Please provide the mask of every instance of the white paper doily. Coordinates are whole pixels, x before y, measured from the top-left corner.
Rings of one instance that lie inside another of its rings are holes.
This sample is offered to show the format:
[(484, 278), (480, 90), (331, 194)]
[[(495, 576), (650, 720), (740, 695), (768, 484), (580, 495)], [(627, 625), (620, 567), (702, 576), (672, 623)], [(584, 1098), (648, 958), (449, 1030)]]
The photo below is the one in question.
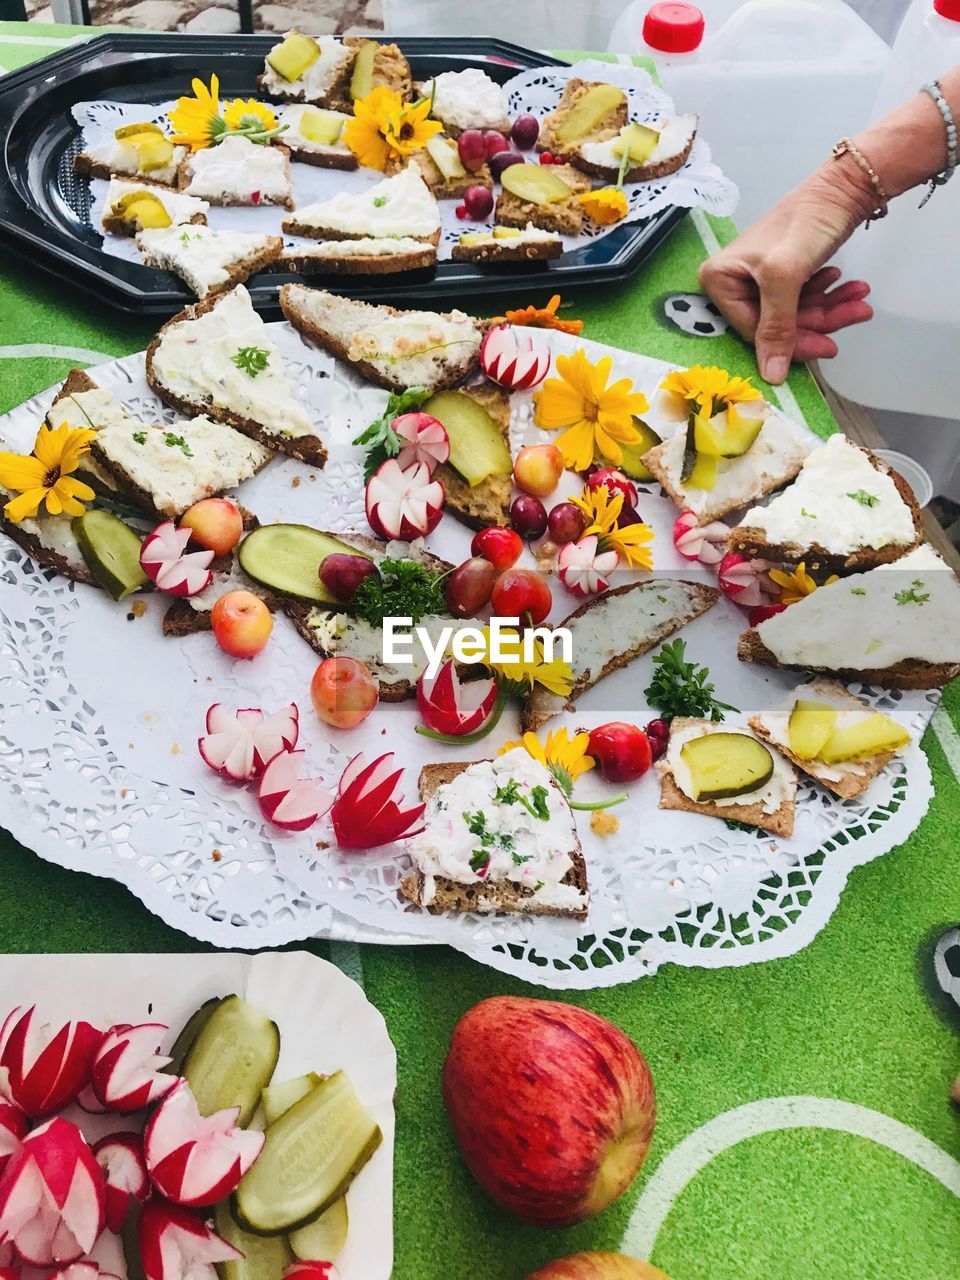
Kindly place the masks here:
[[(555, 107), (570, 76), (605, 79), (624, 88), (629, 97), (631, 118), (649, 123), (674, 110), (672, 102), (643, 69), (586, 61), (567, 67), (535, 68), (513, 77), (504, 86), (512, 117), (526, 111), (541, 118)], [(625, 185), (630, 210), (625, 221), (639, 221), (672, 206), (700, 208), (717, 215), (732, 215), (738, 199), (738, 189), (711, 160), (709, 145), (698, 136), (689, 159), (678, 172), (656, 181)], [(119, 125), (151, 118), (158, 124), (166, 124), (166, 114), (176, 103), (135, 104), (98, 100), (77, 103), (71, 111), (88, 144), (109, 139)], [(329, 198), (339, 190), (361, 191), (383, 177), (367, 167), (351, 171), (330, 170), (295, 162), (292, 167), (294, 197), (297, 208)], [(208, 223), (215, 228), (277, 234), (285, 209), (264, 206), (255, 208), (210, 207)], [(479, 229), (488, 224), (456, 218), (457, 200), (444, 200), (440, 202), (442, 228), (438, 256), (442, 260), (450, 259), (452, 247), (465, 230)], [(134, 239), (108, 235), (103, 237), (103, 252), (134, 262), (141, 261)], [(611, 233), (618, 225), (603, 227), (586, 220), (580, 236), (562, 236), (565, 251)], [(99, 231), (107, 187), (106, 180), (91, 180), (91, 220), (94, 230)], [(286, 236), (285, 243), (290, 247), (307, 243), (300, 238)]]
[[(445, 942), (498, 969), (558, 989), (612, 985), (650, 973), (666, 960), (704, 966), (743, 964), (793, 952), (808, 943), (829, 919), (850, 869), (900, 844), (920, 821), (932, 795), (927, 759), (915, 744), (876, 781), (864, 799), (844, 803), (807, 783), (801, 786), (795, 835), (788, 841), (728, 827), (704, 816), (659, 811), (653, 772), (631, 788), (616, 837), (598, 838), (583, 814), (578, 825), (589, 869), (593, 905), (587, 923), (533, 917), (431, 916), (402, 903), (395, 886), (409, 864), (401, 849), (339, 855), (322, 823), (296, 837), (263, 827), (252, 790), (229, 786), (201, 763), (195, 746), (209, 702), (274, 709), (294, 699), (301, 708), (302, 742), (313, 770), (333, 785), (350, 755), (394, 750), (407, 769), (406, 792), (414, 795), (419, 765), (434, 760), (487, 757), (519, 731), (514, 709), (491, 736), (462, 752), (416, 736), (416, 705), (381, 705), (357, 730), (336, 735), (313, 716), (307, 687), (317, 659), (282, 616), (264, 653), (252, 662), (232, 662), (207, 634), (169, 641), (159, 632), (166, 599), (148, 595), (146, 616), (134, 619), (102, 593), (38, 570), (8, 539), (0, 543), (0, 791), (4, 823), (21, 842), (62, 865), (119, 879), (171, 925), (219, 946), (257, 948), (318, 934), (385, 941)], [(242, 488), (243, 502), (265, 520), (301, 521), (335, 530), (364, 526), (360, 455), (349, 441), (382, 409), (387, 393), (360, 382), (350, 369), (305, 346), (288, 324), (270, 328), (330, 447), (330, 461), (321, 473), (289, 459), (277, 460)], [(778, 701), (795, 681), (785, 673), (737, 662), (736, 643), (745, 615), (724, 599), (684, 631), (689, 656), (709, 666), (720, 696), (746, 714)], [(643, 724), (652, 714), (641, 695), (652, 672), (650, 654), (611, 676), (552, 726), (591, 726), (622, 717)], [(142, 357), (136, 354), (89, 371), (137, 416), (170, 421), (144, 383)], [(568, 353), (583, 344), (592, 359), (611, 351), (615, 376), (629, 376), (650, 398), (669, 365), (560, 334), (534, 331), (535, 341)], [(655, 573), (696, 576), (672, 547), (673, 504), (652, 487), (641, 496), (640, 509), (655, 531)], [(866, 692), (869, 701), (890, 711), (918, 736), (936, 704), (936, 694)], [(0, 419), (0, 437), (17, 449), (29, 449), (51, 391)], [(469, 554), (470, 532), (446, 516), (430, 539), (430, 550), (457, 564)], [(528, 394), (514, 397), (513, 440), (535, 437)], [(564, 617), (576, 603), (557, 583), (553, 619)], [(604, 794), (604, 782), (589, 776), (579, 784), (582, 798)], [(651, 412), (646, 419), (664, 434), (673, 429)], [(555, 498), (580, 488), (570, 475)]]

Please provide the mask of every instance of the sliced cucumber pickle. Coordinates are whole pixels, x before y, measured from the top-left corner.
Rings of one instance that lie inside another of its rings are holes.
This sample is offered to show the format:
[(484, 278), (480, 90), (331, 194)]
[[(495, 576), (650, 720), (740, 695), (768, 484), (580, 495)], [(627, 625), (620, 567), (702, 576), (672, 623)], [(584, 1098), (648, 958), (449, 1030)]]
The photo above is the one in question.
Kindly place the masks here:
[(325, 1078), (314, 1071), (306, 1075), (290, 1080), (270, 1084), (263, 1092), (261, 1101), (267, 1126), (273, 1124), (292, 1106), (308, 1094), (318, 1084)]
[(168, 1074), (180, 1075), (186, 1056), (215, 1010), (221, 1002), (221, 997), (213, 997), (198, 1008), (189, 1018), (176, 1038), (170, 1052), (171, 1061), (163, 1070)]
[(758, 740), (746, 734), (722, 732), (702, 736), (686, 742), (681, 749), (681, 758), (689, 769), (695, 793), (692, 798), (698, 801), (709, 801), (748, 795), (765, 785), (773, 775), (774, 761), (771, 752)]
[(313, 1222), (291, 1233), (288, 1239), (295, 1256), (302, 1261), (321, 1260), (332, 1261), (343, 1250), (348, 1234), (349, 1222), (346, 1198), (342, 1197), (337, 1200)]
[[(622, 445), (622, 458), (618, 466), (629, 478), (641, 482), (652, 482), (655, 478), (642, 460), (644, 454), (662, 442), (661, 437), (641, 418), (634, 416), (633, 425), (642, 438), (636, 443)], [(599, 455), (594, 459), (598, 466), (608, 466), (611, 462)]]
[(140, 565), (141, 537), (117, 517), (103, 510), (92, 509), (73, 519), (71, 527), (82, 555), (93, 577), (115, 600), (119, 601), (148, 584), (149, 580)]
[(597, 127), (603, 119), (613, 111), (617, 110), (626, 100), (625, 92), (616, 86), (606, 83), (597, 83), (588, 88), (555, 127), (555, 135), (561, 143), (573, 142), (583, 138)]
[(237, 1224), (231, 1212), (228, 1201), (223, 1201), (215, 1209), (215, 1227), (218, 1234), (230, 1244), (242, 1252), (244, 1256), (240, 1259), (217, 1263), (217, 1271), (222, 1280), (279, 1280), (285, 1268), (296, 1259), (286, 1237), (282, 1235), (272, 1236), (255, 1235), (245, 1231)]
[(503, 189), (523, 201), (536, 204), (547, 204), (567, 199), (571, 194), (571, 187), (549, 167), (530, 163), (518, 163), (510, 166), (502, 171), (501, 182)]
[(242, 1179), (234, 1195), (233, 1214), (244, 1228), (259, 1234), (273, 1234), (295, 1230), (314, 1221), (347, 1192), (348, 1187), (382, 1142), (382, 1132), (358, 1099), (352, 1084), (342, 1070), (322, 1081), (267, 1129), (265, 1144), (259, 1157)]
[(279, 523), (260, 527), (245, 537), (238, 550), (238, 561), (244, 572), (257, 582), (280, 593), (306, 601), (334, 605), (341, 604), (322, 582), (319, 575), (321, 562), (330, 554), (337, 552), (356, 556), (364, 553), (323, 532), (304, 525)]
[(799, 759), (816, 759), (833, 734), (837, 719), (837, 709), (829, 704), (811, 700), (798, 699), (791, 712), (788, 724), (788, 746)]
[(436, 418), (447, 431), (450, 449), (449, 463), (473, 488), (492, 475), (509, 475), (512, 471), (512, 459), (502, 434), (486, 409), (466, 392), (453, 390), (436, 393), (423, 406), (421, 411)]
[(239, 1124), (242, 1128), (249, 1123), (258, 1107), (262, 1093), (271, 1080), (279, 1056), (280, 1038), (277, 1024), (235, 995), (225, 998), (213, 1011), (187, 1053), (182, 1071), (196, 1099), (201, 1115), (209, 1116), (223, 1109), (240, 1106)]

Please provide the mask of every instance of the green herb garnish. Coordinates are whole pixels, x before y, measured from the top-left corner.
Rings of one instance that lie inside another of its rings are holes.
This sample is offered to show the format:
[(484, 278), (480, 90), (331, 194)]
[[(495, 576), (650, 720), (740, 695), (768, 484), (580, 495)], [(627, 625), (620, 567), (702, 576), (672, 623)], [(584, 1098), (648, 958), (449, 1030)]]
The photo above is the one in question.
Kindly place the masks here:
[(383, 207), (388, 201), (388, 196), (380, 195), (373, 198), (373, 205), (378, 208)]
[(544, 821), (549, 820), (549, 809), (547, 803), (549, 793), (546, 787), (538, 785), (533, 788), (529, 798), (519, 793), (519, 785), (516, 779), (511, 779), (509, 782), (498, 787), (495, 793), (494, 800), (509, 806), (518, 803), (527, 810), (530, 815)]
[(386, 558), (379, 564), (379, 574), (370, 574), (364, 578), (355, 592), (351, 605), (354, 614), (380, 630), (386, 617), (411, 617), (415, 626), (426, 616), (445, 614), (447, 610), (444, 593), (444, 574), (427, 568), (417, 562)]
[(167, 447), (174, 448), (179, 448), (186, 458), (193, 458), (193, 453), (189, 446), (182, 436), (177, 436), (172, 432), (168, 431), (164, 433), (164, 442)]
[(867, 595), (867, 591), (863, 588), (859, 587), (855, 587), (850, 589), (851, 594), (859, 596), (863, 596)]
[(383, 462), (399, 453), (401, 446), (401, 438), (392, 428), (393, 419), (403, 414), (420, 409), (432, 393), (428, 390), (415, 387), (401, 393), (391, 392), (383, 415), (371, 423), (352, 442), (367, 449), (363, 480), (367, 481)]
[(471, 870), (478, 874), (488, 866), (490, 861), (490, 853), (484, 849), (477, 849), (472, 852), (470, 859), (470, 866)]
[(903, 589), (895, 593), (894, 598), (898, 605), (904, 605), (910, 603), (914, 603), (922, 605), (928, 601), (930, 597), (929, 592), (921, 592), (917, 589), (925, 584), (921, 579), (915, 579), (911, 587)]
[(661, 712), (663, 719), (670, 719), (676, 716), (687, 716), (722, 721), (726, 711), (737, 711), (735, 707), (717, 700), (714, 695), (714, 684), (708, 683), (709, 669), (685, 660), (685, 642), (679, 638), (663, 645), (653, 659), (656, 670), (652, 680), (645, 693), (649, 703)]
[(808, 519), (816, 520), (817, 516), (813, 513), (809, 513), (805, 508), (801, 506), (801, 516)]
[(845, 495), (866, 507), (873, 507), (877, 505), (879, 501), (878, 497), (867, 492), (861, 488), (856, 491), (849, 492)]
[(483, 810), (475, 813), (464, 812), (463, 817), (470, 834), (479, 838), (482, 847), (473, 851), (470, 864), (472, 869), (476, 871), (490, 861), (490, 848), (495, 847), (505, 852), (510, 852), (516, 861), (517, 855), (513, 852), (514, 840), (508, 833), (490, 831), (487, 827), (487, 819)]
[(147, 435), (146, 431), (137, 431), (132, 434), (133, 441), (140, 445), (145, 445), (147, 439)]
[(270, 354), (267, 349), (253, 346), (241, 347), (231, 358), (236, 367), (247, 373), (252, 379), (267, 368)]

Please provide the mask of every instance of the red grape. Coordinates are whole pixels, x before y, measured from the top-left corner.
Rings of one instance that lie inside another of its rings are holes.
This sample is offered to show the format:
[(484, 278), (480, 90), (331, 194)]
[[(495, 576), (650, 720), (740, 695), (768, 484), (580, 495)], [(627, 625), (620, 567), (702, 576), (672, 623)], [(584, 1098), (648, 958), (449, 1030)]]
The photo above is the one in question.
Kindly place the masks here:
[(524, 158), (517, 150), (507, 149), (497, 153), (489, 160), (489, 166), (494, 177), (499, 179), (504, 169), (514, 164), (524, 163)]
[(455, 213), (458, 219), (465, 220), (468, 218), (468, 212), (465, 204), (456, 205)]
[(510, 144), (508, 138), (498, 131), (494, 130), (488, 130), (484, 132), (484, 136), (486, 147), (486, 157), (488, 160), (494, 155), (503, 150), (508, 148)]
[(644, 730), (651, 746), (653, 760), (655, 761), (661, 758), (667, 750), (670, 734), (670, 726), (668, 722), (660, 718), (649, 721)]
[(523, 150), (533, 148), (539, 136), (540, 128), (538, 120), (533, 115), (524, 114), (517, 117), (512, 126), (511, 133), (512, 140), (517, 147)]
[(468, 188), (464, 194), (463, 201), (469, 217), (473, 220), (482, 220), (488, 217), (492, 211), (494, 202), (492, 193), (488, 188), (478, 185), (473, 185)]
[(548, 517), (548, 525), (551, 539), (559, 546), (579, 539), (585, 527), (585, 519), (582, 510), (572, 502), (566, 501), (555, 505), (551, 510)]
[(498, 573), (511, 567), (518, 559), (522, 551), (522, 541), (514, 529), (498, 526), (493, 526), (478, 531), (474, 536), (471, 543), (471, 552), (474, 557), (481, 557), (495, 568)]
[(487, 142), (484, 133), (479, 130), (472, 129), (463, 131), (458, 141), (458, 149), (461, 161), (466, 169), (472, 172), (478, 171), (487, 160)]
[(490, 562), (479, 556), (473, 556), (454, 569), (447, 580), (445, 587), (446, 603), (452, 615), (459, 618), (473, 617), (489, 603), (492, 591), (497, 578), (497, 571)]
[(525, 621), (528, 613), (533, 624), (537, 625), (546, 618), (552, 607), (552, 594), (545, 576), (530, 569), (510, 569), (499, 577), (492, 591), (492, 606), (494, 615), (502, 618), (515, 617)]
[(322, 583), (339, 601), (350, 602), (361, 582), (368, 576), (378, 572), (375, 564), (368, 557), (344, 553), (333, 553), (326, 556), (320, 565), (319, 574)]
[(531, 540), (541, 537), (546, 530), (548, 521), (546, 509), (540, 499), (528, 494), (520, 494), (513, 502), (510, 509), (511, 525), (521, 537)]

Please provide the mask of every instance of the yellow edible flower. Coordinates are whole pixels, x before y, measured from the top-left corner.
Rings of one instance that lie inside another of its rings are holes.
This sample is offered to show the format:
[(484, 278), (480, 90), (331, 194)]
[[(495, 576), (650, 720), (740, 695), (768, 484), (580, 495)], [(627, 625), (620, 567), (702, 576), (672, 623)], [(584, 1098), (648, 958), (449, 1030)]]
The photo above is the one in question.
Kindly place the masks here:
[(628, 202), (623, 190), (614, 186), (586, 192), (578, 197), (578, 202), (592, 221), (602, 226), (611, 225), (623, 219), (628, 211)]
[(252, 99), (234, 99), (223, 108), (223, 119), (231, 133), (246, 132), (250, 127), (260, 131), (268, 131), (277, 129), (277, 118), (269, 106)]
[(7, 452), (0, 453), (0, 485), (20, 495), (5, 503), (4, 514), (13, 524), (37, 516), (41, 505), (45, 504), (48, 515), (80, 516), (85, 510), (83, 503), (92, 500), (95, 495), (93, 489), (72, 476), (96, 432), (88, 429), (72, 429), (64, 424), (54, 430), (42, 424), (37, 435), (32, 455), (23, 455)]
[[(773, 582), (781, 588), (781, 602), (788, 605), (798, 602), (818, 589), (818, 584), (805, 568), (805, 562), (800, 562), (794, 571), (786, 571), (778, 569), (770, 569), (769, 575)], [(827, 578), (823, 585), (829, 585), (839, 579), (835, 574)]]
[(592, 464), (597, 453), (618, 465), (622, 460), (622, 446), (640, 443), (641, 435), (633, 423), (633, 417), (647, 411), (649, 407), (646, 396), (633, 390), (633, 382), (626, 377), (608, 386), (613, 360), (607, 355), (593, 365), (581, 347), (573, 356), (558, 355), (554, 364), (558, 377), (549, 378), (534, 396), (536, 424), (547, 431), (563, 431), (557, 440), (567, 468), (585, 472)]
[(500, 629), (500, 652), (510, 655), (503, 660), (495, 660), (490, 656), (492, 648), (490, 628), (485, 626), (482, 630), (486, 656), (482, 660), (503, 681), (507, 682), (518, 691), (530, 691), (538, 684), (559, 696), (566, 696), (572, 688), (574, 681), (573, 671), (568, 663), (558, 658), (545, 659), (542, 642), (536, 638), (534, 645), (532, 662), (525, 659), (522, 641), (518, 633), (509, 629)]
[(429, 119), (430, 104), (429, 100), (414, 104), (405, 104), (397, 92), (385, 86), (377, 86), (364, 98), (355, 100), (353, 117), (346, 122), (343, 132), (343, 141), (356, 156), (361, 165), (384, 171), (390, 159), (406, 157), (416, 150), (422, 149), (429, 138), (442, 131), (442, 123)]
[(689, 404), (696, 404), (702, 415), (708, 418), (731, 404), (761, 399), (761, 392), (747, 379), (732, 375), (720, 367), (696, 365), (684, 370), (670, 372), (660, 385), (662, 390), (679, 397)]
[(209, 88), (198, 78), (192, 79), (193, 98), (185, 96), (178, 99), (176, 107), (170, 112), (168, 117), (174, 130), (172, 141), (177, 144), (189, 146), (192, 151), (198, 151), (214, 144), (222, 131), (222, 121), (220, 116), (219, 85), (218, 76), (212, 74)]
[(615, 550), (633, 568), (651, 569), (653, 562), (651, 543), (654, 537), (652, 529), (641, 521), (620, 527), (618, 522), (622, 512), (624, 499), (622, 494), (609, 492), (605, 485), (594, 489), (585, 486), (580, 496), (571, 499), (584, 513), (588, 522), (582, 536), (597, 535), (599, 551)]
[(548, 768), (569, 798), (577, 778), (595, 767), (595, 760), (587, 754), (590, 734), (580, 731), (570, 740), (566, 727), (548, 732), (545, 745), (533, 732), (526, 732), (520, 741), (506, 743), (499, 750), (498, 754), (502, 755), (512, 750), (522, 748), (534, 759)]

